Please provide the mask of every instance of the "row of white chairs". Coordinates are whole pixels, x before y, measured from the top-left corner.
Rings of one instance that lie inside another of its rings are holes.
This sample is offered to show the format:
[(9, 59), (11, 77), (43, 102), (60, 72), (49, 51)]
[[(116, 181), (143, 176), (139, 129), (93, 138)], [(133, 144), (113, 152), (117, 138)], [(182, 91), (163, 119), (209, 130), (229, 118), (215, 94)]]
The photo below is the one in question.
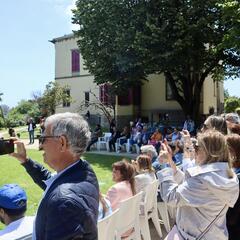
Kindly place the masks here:
[[(99, 137), (97, 142), (96, 143), (96, 147), (99, 152), (102, 149), (109, 151), (109, 141), (111, 137), (112, 134), (109, 132), (105, 132), (102, 137)], [(127, 139), (127, 142), (125, 143), (121, 146), (120, 144), (120, 140), (126, 137), (122, 137), (118, 138), (115, 144), (115, 148), (117, 153), (120, 147), (124, 147), (126, 152), (129, 153), (130, 153), (130, 147), (131, 147), (130, 143), (130, 139)], [(140, 146), (139, 148), (138, 144), (133, 144), (132, 146), (137, 154), (141, 153), (140, 152)]]
[[(120, 240), (123, 235), (127, 232), (127, 236), (124, 236), (124, 239), (130, 239), (141, 240), (141, 234), (143, 239), (144, 240), (151, 240), (150, 230), (149, 225), (149, 219), (151, 219), (155, 227), (160, 238), (162, 237), (162, 233), (160, 223), (163, 223), (168, 233), (170, 231), (170, 227), (168, 214), (167, 209), (165, 204), (158, 205), (157, 200), (158, 180), (156, 180), (145, 189), (144, 198), (143, 195), (143, 191), (130, 198), (121, 202), (119, 208), (120, 209), (115, 210), (111, 215), (106, 217), (98, 222), (98, 240)], [(158, 214), (158, 209), (160, 214), (163, 219), (163, 221), (159, 219)]]

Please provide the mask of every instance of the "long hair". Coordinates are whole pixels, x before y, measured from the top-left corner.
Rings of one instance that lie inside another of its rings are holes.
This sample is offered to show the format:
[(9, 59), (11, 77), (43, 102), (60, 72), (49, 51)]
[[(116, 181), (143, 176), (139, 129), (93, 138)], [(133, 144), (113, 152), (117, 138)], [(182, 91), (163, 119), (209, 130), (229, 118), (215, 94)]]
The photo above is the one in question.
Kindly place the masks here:
[(142, 154), (138, 156), (136, 160), (138, 164), (139, 168), (139, 171), (146, 170), (150, 172), (154, 172), (154, 169), (153, 171), (151, 160), (149, 156), (144, 154)]
[(229, 148), (231, 159), (233, 167), (238, 168), (240, 168), (240, 135), (236, 134), (231, 134), (227, 136), (226, 135), (226, 140)]
[(231, 164), (230, 160), (229, 151), (226, 139), (224, 135), (220, 132), (215, 130), (209, 130), (205, 132), (198, 134), (197, 141), (198, 139), (198, 147), (202, 149), (205, 153), (206, 155), (206, 159), (200, 164), (208, 164), (216, 162), (227, 162), (229, 166), (229, 170), (228, 173), (229, 177), (233, 177), (233, 173), (231, 169)]
[(113, 162), (112, 168), (116, 170), (120, 171), (121, 177), (122, 175), (121, 181), (128, 181), (130, 184), (133, 195), (137, 194), (136, 193), (135, 186), (135, 177), (134, 179), (135, 174), (135, 170), (133, 166), (125, 159), (122, 160), (114, 163)]

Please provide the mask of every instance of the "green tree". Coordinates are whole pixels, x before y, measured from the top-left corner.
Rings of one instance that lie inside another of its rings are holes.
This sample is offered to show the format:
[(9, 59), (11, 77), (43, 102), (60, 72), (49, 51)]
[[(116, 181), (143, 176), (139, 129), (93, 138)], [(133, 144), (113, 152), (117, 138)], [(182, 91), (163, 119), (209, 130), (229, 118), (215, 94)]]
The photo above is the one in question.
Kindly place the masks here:
[(206, 78), (211, 75), (216, 80), (222, 80), (225, 75), (237, 76), (239, 74), (240, 56), (235, 44), (226, 45), (226, 36), (230, 31), (232, 20), (226, 17), (226, 10), (223, 4), (227, 1), (219, 0), (194, 0), (188, 1), (148, 0), (91, 0), (87, 1), (79, 0), (75, 3), (77, 8), (74, 12), (73, 22), (80, 25), (80, 30), (74, 33), (79, 37), (78, 45), (85, 61), (86, 66), (95, 77), (95, 83), (110, 82), (117, 90), (134, 85), (142, 84), (148, 74), (163, 73), (170, 85), (175, 99), (180, 105), (186, 115), (191, 115), (195, 120), (199, 117), (200, 99), (202, 87)]
[(224, 89), (224, 100), (227, 100), (230, 96), (228, 89)]
[(37, 121), (39, 118), (41, 114), (38, 103), (36, 101), (30, 100), (21, 100), (16, 107), (12, 108), (8, 113), (6, 119), (6, 123), (7, 127), (14, 127), (20, 125), (20, 123), (25, 123), (26, 119), (30, 117), (31, 117)]
[[(3, 112), (2, 105), (0, 105), (0, 127), (3, 127), (5, 124), (5, 117)], [(0, 102), (2, 102), (2, 99), (3, 93), (0, 93)]]
[(235, 112), (238, 107), (240, 107), (240, 99), (236, 97), (229, 97), (225, 102), (224, 106), (225, 112), (229, 113), (231, 112)]
[(69, 87), (67, 86), (62, 86), (58, 83), (56, 81), (54, 82), (50, 82), (46, 85), (46, 89), (45, 90), (42, 97), (39, 97), (38, 101), (41, 111), (45, 116), (50, 115), (55, 113), (55, 108), (64, 102), (70, 102), (72, 101), (71, 98), (68, 93)]
[(222, 7), (223, 13), (222, 17), (223, 21), (227, 21), (229, 25), (228, 31), (225, 35), (224, 38), (224, 43), (228, 48), (232, 48), (232, 46), (236, 47), (239, 51), (240, 49), (240, 2), (235, 0), (225, 0), (218, 5), (221, 7)]

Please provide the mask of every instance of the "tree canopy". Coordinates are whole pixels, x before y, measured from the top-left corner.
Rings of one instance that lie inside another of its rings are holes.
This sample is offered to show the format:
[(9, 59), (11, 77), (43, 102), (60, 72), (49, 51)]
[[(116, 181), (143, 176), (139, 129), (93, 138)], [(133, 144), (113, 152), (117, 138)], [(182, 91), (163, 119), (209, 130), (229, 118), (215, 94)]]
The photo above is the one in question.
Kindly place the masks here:
[(55, 113), (56, 107), (64, 102), (71, 102), (71, 98), (68, 93), (69, 87), (67, 86), (61, 86), (58, 82), (54, 81), (55, 82), (49, 82), (46, 86), (46, 88), (42, 96), (41, 97), (39, 96), (37, 100), (40, 108), (42, 112), (42, 115), (47, 116)]
[(172, 1), (166, 0), (91, 0), (87, 1), (78, 0), (74, 12), (73, 22), (80, 25), (80, 29), (74, 33), (79, 37), (78, 45), (85, 62), (86, 66), (95, 78), (95, 82), (99, 84), (109, 82), (115, 87), (116, 91), (131, 86), (142, 84), (148, 74), (159, 73), (164, 74), (172, 90), (175, 99), (180, 105), (185, 113), (197, 119), (199, 113), (201, 90), (205, 79), (211, 75), (216, 80), (223, 80), (223, 76), (239, 76), (240, 59), (239, 44), (239, 5), (238, 1), (216, 0), (176, 0)]

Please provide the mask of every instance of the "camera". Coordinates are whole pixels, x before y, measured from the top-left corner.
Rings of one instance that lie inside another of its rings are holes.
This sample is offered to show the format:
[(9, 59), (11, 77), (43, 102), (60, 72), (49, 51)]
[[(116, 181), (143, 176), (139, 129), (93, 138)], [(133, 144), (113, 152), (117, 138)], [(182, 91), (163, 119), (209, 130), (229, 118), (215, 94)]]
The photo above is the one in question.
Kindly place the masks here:
[(2, 155), (12, 153), (14, 152), (14, 144), (13, 140), (9, 139), (2, 139), (4, 140), (0, 140), (0, 155)]

